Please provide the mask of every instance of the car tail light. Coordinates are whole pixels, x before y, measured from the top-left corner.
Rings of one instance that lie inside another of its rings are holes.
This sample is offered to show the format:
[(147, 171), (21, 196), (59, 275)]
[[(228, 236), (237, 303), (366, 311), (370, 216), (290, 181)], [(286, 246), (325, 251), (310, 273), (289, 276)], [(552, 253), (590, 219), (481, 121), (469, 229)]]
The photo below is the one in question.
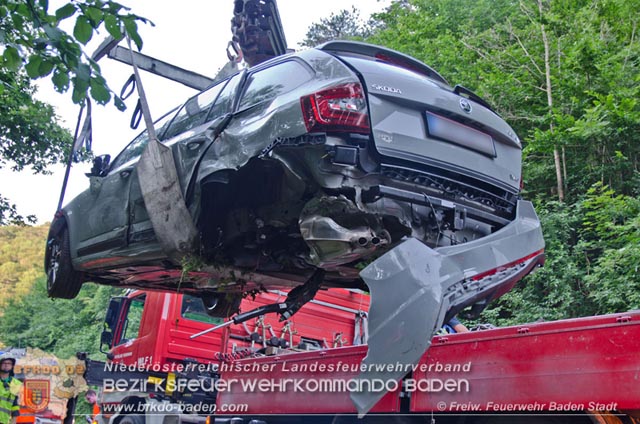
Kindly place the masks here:
[(359, 83), (350, 83), (326, 89), (300, 99), (307, 132), (352, 132), (369, 134), (370, 130), (367, 106), (362, 87)]

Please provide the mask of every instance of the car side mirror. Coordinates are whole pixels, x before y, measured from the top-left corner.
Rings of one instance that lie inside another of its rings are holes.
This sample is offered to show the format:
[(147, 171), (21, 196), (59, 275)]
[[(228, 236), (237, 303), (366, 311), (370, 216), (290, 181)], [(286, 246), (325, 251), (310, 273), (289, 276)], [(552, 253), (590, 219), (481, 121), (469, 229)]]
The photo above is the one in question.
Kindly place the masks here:
[(85, 174), (90, 177), (95, 176), (101, 177), (106, 175), (108, 171), (110, 163), (110, 155), (107, 154), (98, 156), (93, 159), (93, 164), (90, 173)]
[(108, 354), (108, 349), (112, 348), (114, 343), (114, 337), (123, 306), (126, 299), (125, 297), (113, 297), (110, 301), (107, 310), (103, 326), (103, 330), (100, 336), (100, 352)]

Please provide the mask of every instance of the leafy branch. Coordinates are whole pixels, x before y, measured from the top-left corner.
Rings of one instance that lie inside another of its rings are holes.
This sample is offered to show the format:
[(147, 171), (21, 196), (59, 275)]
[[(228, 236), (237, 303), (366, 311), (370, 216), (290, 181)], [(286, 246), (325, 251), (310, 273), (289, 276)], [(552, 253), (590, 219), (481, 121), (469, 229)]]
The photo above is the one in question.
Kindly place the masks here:
[[(138, 32), (138, 22), (151, 23), (147, 19), (131, 13), (130, 9), (114, 1), (90, 0), (68, 2), (50, 15), (48, 8), (48, 0), (30, 0), (24, 1), (0, 0), (0, 43), (5, 47), (0, 59), (0, 68), (6, 71), (17, 72), (23, 68), (29, 78), (36, 79), (50, 76), (56, 90), (62, 94), (72, 87), (72, 101), (80, 105), (89, 94), (98, 104), (108, 104), (113, 97), (116, 107), (124, 110), (124, 103), (108, 86), (97, 62), (83, 52), (83, 48), (103, 26), (113, 38), (120, 39), (127, 35), (133, 40), (138, 49), (142, 49), (142, 40)], [(60, 28), (63, 21), (75, 18), (72, 35)], [(0, 84), (0, 91), (5, 88)]]

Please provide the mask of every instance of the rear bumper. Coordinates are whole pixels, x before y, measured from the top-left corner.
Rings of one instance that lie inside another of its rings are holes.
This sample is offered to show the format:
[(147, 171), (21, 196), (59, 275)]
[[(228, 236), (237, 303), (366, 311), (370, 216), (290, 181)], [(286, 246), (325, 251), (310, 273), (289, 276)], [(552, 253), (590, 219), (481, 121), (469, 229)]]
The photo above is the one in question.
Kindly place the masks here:
[[(369, 287), (371, 294), (371, 304), (369, 312), (369, 331), (368, 352), (363, 361), (358, 379), (366, 381), (399, 381), (420, 358), (429, 347), (431, 338), (439, 328), (461, 309), (472, 304), (478, 305), (475, 312), (483, 309), (490, 301), (510, 288), (544, 259), (544, 243), (540, 223), (530, 202), (519, 200), (515, 220), (495, 233), (477, 240), (459, 245), (432, 249), (412, 237), (379, 258), (362, 271), (360, 275)], [(385, 391), (351, 393), (351, 397), (360, 415), (365, 414), (385, 395)]]
[[(544, 264), (544, 241), (540, 222), (530, 201), (519, 200), (517, 204), (515, 219), (503, 228), (488, 236), (460, 245), (437, 248), (435, 250), (452, 262), (463, 275), (463, 279), (443, 288), (452, 313), (447, 314), (448, 319), (462, 309), (477, 302), (482, 302), (479, 307), (504, 294), (537, 266)], [(475, 312), (482, 312), (476, 308)]]

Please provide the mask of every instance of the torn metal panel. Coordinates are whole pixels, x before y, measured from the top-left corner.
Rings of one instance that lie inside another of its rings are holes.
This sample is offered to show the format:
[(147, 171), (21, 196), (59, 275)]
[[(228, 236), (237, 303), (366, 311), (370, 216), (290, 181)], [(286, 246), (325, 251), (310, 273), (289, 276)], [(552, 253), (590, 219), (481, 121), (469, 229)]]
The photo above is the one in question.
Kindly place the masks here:
[[(358, 378), (363, 380), (372, 381), (378, 379), (384, 381), (399, 380), (407, 374), (406, 365), (417, 364), (419, 359), (430, 345), (430, 340), (436, 329), (442, 326), (444, 318), (443, 303), (443, 293), (448, 286), (463, 278), (462, 272), (452, 261), (415, 239), (411, 238), (396, 247), (372, 263), (360, 273), (372, 293), (369, 314), (369, 350), (361, 365), (363, 370)], [(351, 398), (361, 416), (367, 413), (387, 392), (351, 392)]]
[[(365, 370), (359, 374), (359, 379), (399, 380), (411, 370), (430, 345), (430, 339), (452, 313), (481, 300), (483, 308), (500, 288), (511, 285), (530, 272), (533, 267), (542, 263), (544, 244), (540, 223), (530, 202), (519, 200), (515, 220), (504, 228), (482, 239), (454, 246), (431, 249), (413, 237), (399, 245), (367, 266), (360, 274), (370, 290), (372, 298), (369, 314), (369, 351), (362, 363)], [(352, 393), (351, 397), (359, 413), (366, 414), (386, 392)]]

